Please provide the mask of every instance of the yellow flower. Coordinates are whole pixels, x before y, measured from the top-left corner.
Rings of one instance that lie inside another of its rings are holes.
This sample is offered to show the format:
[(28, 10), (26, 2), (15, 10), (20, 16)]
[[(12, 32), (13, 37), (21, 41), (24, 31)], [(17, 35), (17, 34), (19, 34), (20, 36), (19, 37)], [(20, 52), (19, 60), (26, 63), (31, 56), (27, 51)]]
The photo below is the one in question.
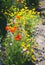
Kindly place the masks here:
[(36, 47), (39, 45), (36, 43), (33, 45)]
[(23, 48), (25, 46), (25, 42), (22, 42), (21, 45)]
[(32, 14), (36, 14), (36, 12), (32, 11)]
[(10, 16), (13, 17), (14, 15), (12, 12)]
[(14, 12), (15, 15), (17, 12)]
[(38, 21), (41, 23), (44, 21), (42, 20)]
[(22, 8), (21, 11), (22, 13), (24, 10), (24, 8)]
[(26, 51), (27, 49), (26, 45), (23, 49), (23, 51)]
[[(31, 35), (27, 34), (27, 38), (28, 37)], [(29, 40), (29, 39), (28, 38), (28, 40)]]
[(31, 50), (32, 54), (34, 51), (32, 48)]
[(20, 0), (16, 0), (18, 1)]
[(16, 10), (18, 8), (13, 8)]
[(30, 47), (30, 44), (27, 44), (27, 47)]
[(28, 31), (24, 30), (24, 33), (27, 34), (27, 32)]
[(35, 62), (36, 59), (34, 55), (32, 55), (32, 58)]
[(28, 7), (25, 7), (26, 10)]
[(12, 19), (10, 19), (10, 22), (12, 22)]
[(34, 8), (31, 10), (35, 11), (35, 8)]
[(31, 15), (32, 11), (32, 10), (30, 10), (29, 12)]
[(37, 12), (38, 15), (40, 15), (40, 12)]
[(26, 42), (30, 41), (30, 39), (27, 39)]
[(22, 0), (21, 3), (24, 3), (24, 1)]
[(6, 11), (4, 14), (8, 14)]

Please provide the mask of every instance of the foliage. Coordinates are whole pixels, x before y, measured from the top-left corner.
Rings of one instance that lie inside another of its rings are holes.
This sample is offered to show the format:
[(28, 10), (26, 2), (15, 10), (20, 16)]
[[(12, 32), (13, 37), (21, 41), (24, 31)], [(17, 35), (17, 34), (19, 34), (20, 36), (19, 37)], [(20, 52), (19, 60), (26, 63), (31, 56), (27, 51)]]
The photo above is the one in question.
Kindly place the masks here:
[(26, 3), (27, 5), (30, 9), (35, 8), (37, 9), (39, 6), (39, 0), (26, 0)]
[(7, 27), (6, 25), (5, 29), (7, 32), (6, 38), (4, 42), (3, 41), (3, 46), (5, 46), (5, 53), (4, 51), (3, 56), (5, 56), (4, 61), (4, 65), (14, 65), (12, 64), (17, 65), (23, 65), (27, 59), (27, 61), (32, 61), (32, 62), (36, 60), (34, 53), (34, 48), (37, 46), (35, 42), (35, 39), (32, 35), (33, 30), (34, 32), (34, 26), (38, 24), (38, 22), (42, 21), (41, 20), (40, 15), (39, 17), (40, 12), (35, 12), (35, 8), (31, 10), (30, 10), (26, 7), (20, 10), (12, 6), (7, 14), (6, 10), (4, 14), (7, 16), (7, 20), (8, 18)]
[(5, 37), (6, 32), (5, 27), (7, 24), (6, 20), (7, 22), (6, 17), (3, 13), (0, 12), (0, 38), (3, 37)]
[(25, 6), (26, 6), (30, 9), (35, 8), (37, 9), (39, 6), (39, 2), (41, 1), (37, 0), (16, 0), (14, 4), (16, 7), (21, 8)]
[(14, 2), (14, 0), (0, 0), (0, 38), (1, 38), (5, 37), (6, 31), (5, 32), (5, 27), (7, 24), (7, 19), (4, 13), (5, 11), (8, 12), (10, 7), (11, 7)]
[(16, 7), (21, 9), (22, 8), (26, 5), (25, 2), (25, 0), (15, 0), (15, 3), (14, 4)]
[(4, 11), (10, 8), (14, 2), (14, 0), (0, 0), (0, 11)]

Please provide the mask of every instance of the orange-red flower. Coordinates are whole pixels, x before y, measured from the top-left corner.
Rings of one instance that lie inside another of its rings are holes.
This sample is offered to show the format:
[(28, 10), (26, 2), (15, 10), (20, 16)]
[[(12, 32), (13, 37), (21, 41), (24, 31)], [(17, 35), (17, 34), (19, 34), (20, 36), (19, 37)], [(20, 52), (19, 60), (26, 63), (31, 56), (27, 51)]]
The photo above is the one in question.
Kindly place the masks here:
[(17, 30), (17, 28), (18, 27), (14, 26), (14, 29)]
[(6, 26), (5, 29), (7, 31), (11, 28), (8, 26)]
[(17, 14), (16, 18), (20, 19), (20, 16), (18, 15)]
[(17, 29), (17, 27), (15, 26), (10, 28), (10, 32), (14, 33)]
[(21, 35), (19, 33), (15, 38), (16, 41), (19, 41), (21, 39)]

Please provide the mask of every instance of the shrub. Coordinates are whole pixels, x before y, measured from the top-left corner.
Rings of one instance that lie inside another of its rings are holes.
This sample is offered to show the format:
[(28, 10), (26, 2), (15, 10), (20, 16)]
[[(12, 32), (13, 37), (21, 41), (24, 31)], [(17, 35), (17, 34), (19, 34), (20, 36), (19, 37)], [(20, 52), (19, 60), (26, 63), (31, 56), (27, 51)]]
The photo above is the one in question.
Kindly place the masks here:
[(7, 22), (7, 27), (6, 25), (5, 29), (7, 32), (6, 38), (3, 43), (3, 44), (5, 47), (5, 53), (2, 54), (5, 56), (4, 63), (4, 65), (14, 65), (12, 64), (17, 65), (23, 65), (27, 59), (27, 61), (32, 61), (32, 62), (36, 60), (34, 53), (34, 49), (37, 45), (36, 44), (35, 39), (32, 35), (31, 37), (33, 30), (34, 32), (34, 26), (38, 24), (38, 21), (39, 23), (41, 19), (39, 15), (41, 13), (37, 12), (39, 13), (35, 12), (35, 9), (30, 10), (26, 7), (24, 8), (19, 11), (20, 10), (15, 8), (11, 9), (10, 8), (11, 12), (13, 9), (13, 14), (12, 12), (8, 13), (7, 12), (3, 13), (6, 15), (10, 15), (8, 17), (8, 21), (10, 22)]

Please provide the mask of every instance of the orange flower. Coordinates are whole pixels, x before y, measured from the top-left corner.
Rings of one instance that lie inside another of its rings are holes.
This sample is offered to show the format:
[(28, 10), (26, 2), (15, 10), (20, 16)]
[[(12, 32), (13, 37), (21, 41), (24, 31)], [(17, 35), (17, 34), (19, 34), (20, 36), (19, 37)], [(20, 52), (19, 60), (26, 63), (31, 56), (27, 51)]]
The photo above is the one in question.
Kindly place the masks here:
[(17, 30), (17, 28), (18, 27), (14, 26), (14, 29)]
[(21, 39), (21, 35), (19, 33), (15, 38), (15, 40), (19, 41)]
[(16, 18), (20, 19), (20, 16), (18, 15), (17, 14)]
[(14, 33), (15, 30), (16, 32), (17, 28), (18, 27), (13, 26), (15, 27), (11, 27), (10, 30), (10, 32)]
[(6, 26), (5, 29), (7, 31), (11, 28), (8, 26)]

